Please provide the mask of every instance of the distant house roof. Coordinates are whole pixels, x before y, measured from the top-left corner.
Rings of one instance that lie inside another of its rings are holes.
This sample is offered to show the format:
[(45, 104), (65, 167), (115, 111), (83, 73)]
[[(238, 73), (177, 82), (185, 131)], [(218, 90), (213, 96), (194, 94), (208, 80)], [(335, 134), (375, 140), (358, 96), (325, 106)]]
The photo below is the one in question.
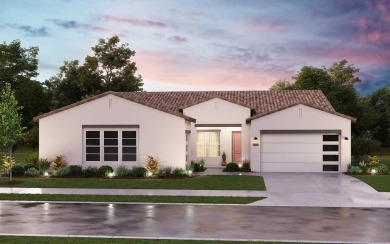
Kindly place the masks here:
[(99, 98), (111, 94), (152, 108), (178, 116), (195, 123), (195, 119), (189, 117), (183, 114), (182, 110), (186, 108), (214, 98), (219, 98), (251, 109), (252, 113), (251, 117), (247, 119), (247, 122), (260, 117), (300, 104), (306, 105), (335, 115), (349, 119), (355, 122), (355, 118), (336, 112), (323, 93), (319, 90), (284, 90), (280, 91), (197, 91), (175, 92), (107, 92), (64, 107), (41, 115), (34, 118), (35, 121), (51, 115), (71, 108)]

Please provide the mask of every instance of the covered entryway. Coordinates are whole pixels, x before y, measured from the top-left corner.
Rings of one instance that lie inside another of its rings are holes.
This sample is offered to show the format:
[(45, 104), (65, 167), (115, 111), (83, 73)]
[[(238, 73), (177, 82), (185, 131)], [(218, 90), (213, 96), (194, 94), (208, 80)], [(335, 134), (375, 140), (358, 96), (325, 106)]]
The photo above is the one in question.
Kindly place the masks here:
[(308, 172), (339, 171), (340, 153), (340, 138), (339, 133), (322, 131), (321, 132), (315, 131), (260, 131), (261, 136), (260, 139), (260, 167), (262, 172)]

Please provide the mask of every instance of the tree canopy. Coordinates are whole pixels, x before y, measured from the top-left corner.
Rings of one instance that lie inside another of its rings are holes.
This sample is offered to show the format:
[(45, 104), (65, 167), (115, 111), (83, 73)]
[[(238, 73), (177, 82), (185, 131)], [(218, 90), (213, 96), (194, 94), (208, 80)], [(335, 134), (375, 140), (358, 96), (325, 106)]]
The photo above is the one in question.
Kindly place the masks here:
[(87, 97), (99, 94), (106, 91), (141, 91), (143, 85), (141, 76), (135, 74), (137, 70), (136, 65), (130, 58), (136, 54), (128, 46), (128, 44), (119, 44), (120, 40), (117, 35), (107, 39), (99, 39), (98, 44), (91, 48), (95, 55), (86, 57), (84, 62), (81, 66), (78, 60), (69, 61), (65, 61), (63, 66), (60, 67), (60, 71), (57, 75), (50, 78), (45, 83), (53, 97), (53, 104), (55, 108), (61, 107), (81, 100)]

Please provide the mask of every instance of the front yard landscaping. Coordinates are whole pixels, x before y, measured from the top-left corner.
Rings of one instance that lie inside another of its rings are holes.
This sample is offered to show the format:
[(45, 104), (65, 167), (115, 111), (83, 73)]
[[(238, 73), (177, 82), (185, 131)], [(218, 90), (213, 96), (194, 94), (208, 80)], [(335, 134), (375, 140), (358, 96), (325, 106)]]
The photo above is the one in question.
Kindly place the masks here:
[(116, 203), (125, 202), (137, 202), (160, 203), (193, 203), (216, 204), (247, 204), (264, 199), (264, 197), (238, 197), (204, 196), (155, 196), (133, 195), (130, 196), (126, 195), (74, 195), (52, 194), (0, 194), (0, 200), (32, 201), (57, 201), (80, 202), (118, 202)]
[(98, 178), (57, 178), (51, 177), (47, 178), (43, 177), (15, 177), (13, 181), (21, 183), (10, 185), (7, 184), (9, 178), (5, 177), (0, 177), (0, 187), (13, 187), (36, 188), (86, 188), (109, 189), (172, 189), (205, 190), (266, 190), (263, 178), (260, 176), (249, 176), (243, 175), (239, 176), (231, 175), (207, 175), (190, 178), (170, 179), (140, 178), (138, 179), (120, 179)]

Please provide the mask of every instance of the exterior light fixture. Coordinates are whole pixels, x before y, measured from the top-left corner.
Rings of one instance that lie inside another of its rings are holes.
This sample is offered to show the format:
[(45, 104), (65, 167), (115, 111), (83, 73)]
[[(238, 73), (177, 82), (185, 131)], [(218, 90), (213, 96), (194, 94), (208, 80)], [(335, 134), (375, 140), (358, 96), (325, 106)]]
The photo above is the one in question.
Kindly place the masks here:
[(238, 167), (241, 168), (242, 168), (242, 164), (238, 164)]
[(188, 172), (188, 175), (191, 175), (192, 173), (192, 171), (190, 169)]
[(252, 145), (254, 146), (258, 146), (259, 145), (259, 141), (258, 137), (254, 137), (252, 140)]
[(152, 172), (148, 171), (147, 175), (149, 176), (147, 177), (150, 177), (154, 174)]
[(46, 172), (44, 174), (45, 177), (48, 177), (50, 175), (48, 174), (50, 173)]
[(109, 174), (107, 175), (109, 178), (113, 178), (114, 177), (114, 173), (113, 172), (109, 172), (111, 173), (107, 173)]
[(371, 175), (376, 175), (377, 171), (374, 169), (371, 170)]
[(348, 137), (344, 137), (344, 140), (349, 140), (349, 138)]

